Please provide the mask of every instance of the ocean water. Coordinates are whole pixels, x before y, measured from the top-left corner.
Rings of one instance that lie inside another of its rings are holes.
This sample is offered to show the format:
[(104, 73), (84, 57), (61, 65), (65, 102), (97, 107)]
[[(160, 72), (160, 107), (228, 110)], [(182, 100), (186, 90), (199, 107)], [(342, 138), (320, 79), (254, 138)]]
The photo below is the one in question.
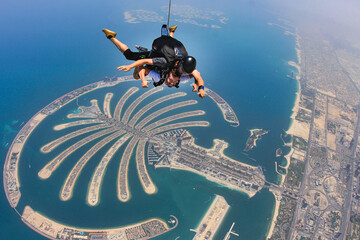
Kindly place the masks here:
[[(282, 28), (268, 26), (268, 22), (279, 22), (278, 17), (263, 6), (233, 1), (227, 5), (213, 4), (207, 7), (221, 12), (229, 19), (219, 28), (207, 28), (188, 23), (175, 22), (179, 15), (172, 20), (180, 26), (175, 36), (183, 42), (189, 53), (198, 59), (198, 68), (208, 86), (224, 98), (236, 112), (240, 122), (240, 127), (234, 128), (224, 121), (217, 106), (208, 97), (202, 100), (190, 92), (191, 88), (185, 85), (178, 89), (188, 93), (187, 98), (198, 99), (199, 103), (193, 109), (203, 109), (207, 112), (203, 119), (210, 121), (210, 128), (189, 128), (199, 146), (212, 147), (214, 138), (223, 139), (230, 144), (224, 153), (231, 158), (263, 168), (266, 179), (272, 182), (279, 181), (274, 166), (275, 161), (283, 162), (283, 158), (275, 158), (275, 150), (281, 146), (284, 153), (290, 150), (284, 147), (280, 135), (289, 127), (291, 111), (294, 104), (297, 82), (285, 76), (295, 70), (286, 63), (291, 60), (296, 62), (295, 37), (284, 35)], [(131, 47), (136, 44), (150, 47), (152, 40), (159, 35), (161, 22), (143, 21), (137, 24), (124, 22), (124, 12), (134, 9), (146, 9), (165, 15), (159, 8), (168, 4), (160, 1), (150, 6), (143, 1), (132, 3), (128, 0), (121, 4), (112, 0), (106, 3), (78, 1), (74, 3), (67, 1), (57, 3), (16, 1), (5, 5), (0, 11), (0, 18), (6, 33), (1, 35), (0, 78), (2, 85), (0, 107), (1, 147), (1, 156), (4, 160), (9, 145), (23, 124), (48, 103), (70, 91), (92, 82), (101, 80), (104, 76), (127, 75), (116, 71), (115, 67), (126, 63), (122, 55), (104, 38), (101, 28), (106, 27), (118, 31), (118, 37)], [(158, 193), (150, 196), (145, 194), (139, 182), (134, 161), (130, 162), (129, 183), (133, 198), (127, 203), (118, 202), (116, 195), (114, 177), (117, 173), (118, 161), (111, 161), (104, 179), (104, 187), (101, 193), (101, 203), (93, 208), (85, 204), (86, 186), (98, 159), (105, 153), (101, 150), (85, 167), (76, 185), (73, 198), (65, 202), (59, 201), (59, 192), (66, 177), (64, 173), (73, 167), (73, 161), (87, 150), (82, 148), (60, 167), (64, 170), (56, 171), (50, 179), (43, 181), (37, 177), (37, 173), (47, 161), (61, 151), (66, 145), (49, 154), (42, 154), (39, 150), (42, 145), (60, 136), (65, 132), (48, 132), (54, 125), (68, 121), (63, 117), (76, 109), (76, 103), (71, 103), (43, 122), (30, 137), (24, 149), (20, 167), (20, 176), (22, 199), (17, 209), (21, 212), (24, 206), (28, 204), (46, 216), (59, 222), (78, 227), (114, 227), (144, 220), (153, 217), (167, 219), (169, 213), (177, 216), (180, 222), (178, 228), (156, 239), (173, 239), (179, 236), (183, 239), (191, 239), (194, 234), (188, 230), (196, 227), (216, 194), (224, 196), (231, 207), (215, 239), (222, 239), (233, 222), (235, 222), (234, 230), (241, 235), (237, 239), (264, 239), (271, 219), (274, 203), (273, 195), (265, 189), (250, 199), (244, 194), (214, 184), (197, 175), (187, 172), (148, 168), (149, 174), (158, 188)], [(6, 239), (44, 239), (21, 222), (20, 218), (9, 205), (3, 191), (1, 191), (1, 213), (0, 222), (2, 237)], [(259, 128), (271, 131), (257, 142), (257, 147), (247, 153), (243, 153), (250, 129)], [(99, 106), (108, 89), (82, 96), (78, 103), (86, 105), (93, 98), (99, 99)], [(110, 90), (114, 92), (113, 105), (126, 89), (120, 85)], [(203, 8), (205, 2), (192, 3), (186, 1), (180, 4), (190, 5), (197, 9)], [(165, 89), (164, 93), (175, 93), (177, 89)], [(75, 210), (77, 218), (72, 217)], [(141, 83), (130, 83), (137, 86)]]

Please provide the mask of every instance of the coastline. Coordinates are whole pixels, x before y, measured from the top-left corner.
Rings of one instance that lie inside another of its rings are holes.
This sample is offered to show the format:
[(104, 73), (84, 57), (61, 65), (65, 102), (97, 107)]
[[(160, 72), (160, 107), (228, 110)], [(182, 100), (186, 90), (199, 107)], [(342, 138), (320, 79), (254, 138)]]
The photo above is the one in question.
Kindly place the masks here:
[[(254, 135), (255, 130), (256, 131), (259, 131), (263, 129), (252, 129), (248, 131), (250, 131), (250, 137), (249, 138)], [(256, 147), (256, 143), (258, 139), (257, 137), (254, 141), (253, 145), (255, 146), (253, 147)]]
[[(140, 165), (144, 166), (146, 165), (145, 160), (145, 147), (146, 141), (142, 139), (141, 139), (138, 144), (139, 147), (137, 148), (136, 155), (136, 165), (138, 173), (141, 173), (140, 169), (141, 169)], [(147, 185), (144, 180), (140, 175), (139, 178), (139, 179), (144, 190), (147, 194), (154, 194), (158, 192), (157, 188), (151, 179), (146, 167), (143, 167), (144, 174), (145, 174), (148, 179), (150, 183), (147, 187)]]
[[(10, 146), (6, 156), (4, 165), (3, 174), (3, 184), (6, 197), (9, 203), (12, 208), (16, 208), (17, 205), (21, 198), (21, 194), (20, 187), (21, 187), (18, 175), (18, 159), (20, 159), (21, 153), (24, 146), (28, 138), (36, 127), (48, 116), (40, 111), (41, 110), (35, 114), (22, 128), (16, 136), (14, 140)], [(10, 186), (13, 182), (17, 188), (13, 191)], [(15, 162), (10, 162), (15, 159)]]
[(255, 147), (257, 146), (257, 141), (262, 139), (262, 136), (268, 133), (269, 131), (270, 130), (256, 129), (251, 129), (250, 132), (250, 136), (247, 138), (246, 145), (243, 151), (246, 152), (250, 151), (251, 150)]
[(274, 195), (275, 201), (275, 206), (273, 212), (273, 217), (271, 221), (271, 222), (266, 239), (270, 239), (274, 231), (277, 219), (279, 212), (280, 205), (281, 201), (278, 199), (277, 194), (278, 193), (273, 190), (268, 190)]
[[(296, 97), (294, 105), (291, 111), (292, 111), (292, 113), (290, 117), (290, 124), (288, 129), (286, 132), (287, 135), (294, 135), (295, 132), (298, 127), (298, 126), (297, 122), (295, 118), (299, 109), (300, 105), (300, 99), (301, 87), (299, 77), (299, 75), (296, 78), (296, 79), (298, 86), (298, 90), (296, 93)], [(282, 166), (283, 168), (287, 170), (290, 164), (290, 158), (294, 150), (291, 143), (289, 143), (284, 145), (291, 147), (291, 149), (288, 154), (284, 155), (284, 157), (287, 161), (287, 162), (286, 166)], [(285, 176), (282, 176), (282, 178), (280, 186), (282, 185), (284, 180), (285, 180)], [(299, 73), (300, 75), (301, 71), (300, 67), (296, 64), (299, 71)], [(299, 60), (298, 60), (300, 63), (300, 53), (298, 53)]]
[(32, 209), (29, 205), (26, 205), (20, 219), (29, 227), (41, 235), (48, 238), (53, 239), (58, 239), (58, 234), (65, 235), (69, 234), (74, 236), (78, 231), (78, 233), (82, 232), (85, 234), (106, 234), (106, 236), (122, 236), (122, 239), (128, 239), (126, 232), (131, 229), (138, 228), (139, 226), (154, 223), (164, 228), (163, 230), (156, 233), (150, 233), (150, 236), (146, 236), (149, 238), (152, 238), (165, 233), (177, 227), (178, 221), (176, 217), (172, 215), (169, 216), (175, 219), (175, 223), (173, 226), (169, 227), (167, 223), (163, 220), (159, 218), (153, 218), (149, 219), (139, 222), (120, 227), (114, 228), (96, 229), (78, 228), (62, 224), (46, 217)]
[[(296, 30), (296, 45), (295, 50), (297, 55), (297, 59), (298, 63), (292, 61), (288, 61), (289, 65), (297, 68), (298, 72), (295, 79), (297, 81), (298, 89), (296, 93), (296, 97), (290, 118), (290, 123), (289, 127), (285, 133), (293, 136), (299, 126), (295, 118), (300, 106), (301, 84), (300, 85), (301, 73), (301, 66), (300, 68), (301, 60), (301, 56), (300, 43), (299, 39), (300, 37)], [(275, 200), (275, 205), (274, 210), (273, 217), (271, 221), (270, 227), (267, 234), (266, 239), (270, 239), (274, 232), (275, 227), (279, 211), (281, 201), (278, 198), (278, 193), (273, 190), (269, 191), (273, 193)], [(293, 155), (294, 149), (291, 143), (283, 144), (292, 148), (289, 153), (284, 156), (287, 162), (286, 166), (282, 167), (287, 171), (290, 164), (290, 160), (292, 153)], [(285, 179), (287, 175), (281, 175), (281, 181), (279, 185), (281, 187), (283, 186)]]
[[(209, 240), (213, 239), (214, 236), (218, 230), (222, 223), (227, 213), (230, 208), (230, 206), (225, 199), (225, 198), (219, 195), (215, 195), (215, 198), (208, 209), (195, 230), (192, 231), (196, 232), (196, 234), (193, 239), (197, 239), (202, 240), (209, 239)], [(210, 238), (207, 234), (208, 232), (212, 232)]]
[(238, 127), (240, 124), (235, 112), (231, 107), (222, 97), (212, 90), (208, 88), (206, 88), (205, 91), (208, 97), (210, 97), (217, 105), (221, 111), (223, 116), (224, 120), (230, 123), (232, 127)]
[(179, 163), (177, 163), (170, 166), (164, 165), (159, 165), (154, 167), (157, 168), (168, 168), (178, 170), (191, 172), (201, 176), (210, 181), (214, 183), (232, 190), (238, 191), (244, 194), (250, 198), (252, 198), (256, 193), (251, 192), (243, 188), (241, 189), (235, 188), (227, 183), (226, 181), (217, 181), (217, 179), (215, 178), (202, 173), (202, 172), (190, 168), (186, 166)]

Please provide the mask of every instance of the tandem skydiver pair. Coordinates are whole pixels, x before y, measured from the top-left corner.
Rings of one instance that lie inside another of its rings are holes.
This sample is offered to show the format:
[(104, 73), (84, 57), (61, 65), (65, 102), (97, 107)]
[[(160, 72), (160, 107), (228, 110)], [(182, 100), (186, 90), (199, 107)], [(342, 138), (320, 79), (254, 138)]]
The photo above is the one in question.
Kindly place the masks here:
[(150, 51), (143, 47), (135, 46), (140, 52), (133, 52), (123, 43), (116, 38), (117, 33), (107, 29), (102, 29), (108, 39), (123, 53), (126, 59), (136, 61), (129, 65), (123, 65), (116, 68), (120, 71), (124, 69), (125, 73), (135, 67), (133, 75), (135, 79), (141, 79), (143, 88), (147, 88), (149, 83), (145, 78), (148, 74), (153, 80), (154, 87), (156, 87), (164, 84), (169, 87), (179, 87), (179, 82), (194, 78), (193, 91), (198, 93), (199, 97), (205, 98), (204, 83), (199, 71), (196, 68), (196, 59), (188, 54), (183, 44), (173, 37), (177, 26), (173, 26), (168, 29), (166, 25), (163, 25), (161, 29), (161, 36), (153, 41), (152, 48)]

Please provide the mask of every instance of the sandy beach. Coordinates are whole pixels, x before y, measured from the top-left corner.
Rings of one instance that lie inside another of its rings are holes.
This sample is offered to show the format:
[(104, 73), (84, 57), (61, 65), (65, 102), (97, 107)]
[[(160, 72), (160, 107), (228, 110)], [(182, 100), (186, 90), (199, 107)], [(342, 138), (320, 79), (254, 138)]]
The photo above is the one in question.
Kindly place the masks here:
[(170, 165), (158, 165), (154, 167), (157, 168), (169, 168), (178, 170), (182, 170), (192, 172), (199, 175), (204, 177), (210, 181), (211, 181), (224, 186), (230, 189), (232, 189), (238, 191), (239, 191), (245, 194), (250, 198), (251, 198), (258, 192), (253, 192), (249, 191), (244, 188), (234, 188), (234, 186), (229, 184), (229, 183), (224, 180), (220, 180), (209, 175), (191, 168), (179, 163), (175, 162), (174, 162)]
[[(200, 240), (206, 239), (211, 240), (214, 236), (218, 229), (222, 223), (230, 207), (230, 206), (226, 201), (224, 197), (217, 195), (216, 196), (212, 203), (205, 214), (195, 231), (197, 233), (196, 234), (193, 239)], [(210, 237), (208, 236), (208, 232), (212, 233)], [(203, 227), (206, 226), (205, 228)]]
[(286, 133), (287, 134), (293, 135), (297, 126), (297, 124), (295, 124), (296, 120), (295, 117), (299, 109), (300, 98), (301, 86), (299, 80), (297, 81), (298, 85), (298, 92), (296, 93), (296, 97), (295, 101), (294, 106), (292, 109), (292, 114), (290, 118), (291, 118), (291, 123)]
[[(282, 166), (280, 167), (286, 169), (286, 173), (288, 169), (288, 168), (290, 165), (290, 161), (291, 157), (294, 152), (294, 150), (295, 149), (291, 148), (290, 152), (283, 157), (287, 160), (286, 166)], [(280, 186), (282, 186), (285, 180), (286, 176), (287, 175), (280, 174), (276, 168), (276, 172), (281, 176), (281, 179)], [(278, 166), (276, 162), (275, 163), (276, 167)]]
[(270, 227), (267, 234), (266, 239), (269, 239), (272, 235), (275, 228), (277, 217), (279, 213), (279, 211), (281, 200), (278, 199), (277, 195), (278, 193), (273, 190), (271, 190), (269, 191), (273, 193), (275, 200), (275, 206), (273, 216)]
[(296, 62), (292, 61), (288, 61), (288, 64), (291, 66), (295, 67), (298, 71), (298, 76), (301, 72), (301, 68), (300, 67)]

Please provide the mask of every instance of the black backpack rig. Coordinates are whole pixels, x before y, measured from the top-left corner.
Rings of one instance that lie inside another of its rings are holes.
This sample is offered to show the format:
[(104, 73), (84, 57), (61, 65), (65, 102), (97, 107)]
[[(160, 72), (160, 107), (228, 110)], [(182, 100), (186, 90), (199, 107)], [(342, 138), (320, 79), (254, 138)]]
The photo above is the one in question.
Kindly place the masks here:
[[(153, 41), (152, 48), (150, 55), (151, 58), (159, 57), (163, 57), (166, 59), (167, 63), (160, 67), (158, 66), (146, 66), (160, 74), (160, 79), (157, 83), (153, 83), (155, 87), (162, 85), (164, 82), (166, 77), (175, 66), (176, 62), (182, 59), (183, 57), (188, 56), (188, 54), (184, 46), (181, 42), (174, 38), (169, 36), (161, 36)], [(174, 85), (177, 89), (179, 86), (179, 81)]]

